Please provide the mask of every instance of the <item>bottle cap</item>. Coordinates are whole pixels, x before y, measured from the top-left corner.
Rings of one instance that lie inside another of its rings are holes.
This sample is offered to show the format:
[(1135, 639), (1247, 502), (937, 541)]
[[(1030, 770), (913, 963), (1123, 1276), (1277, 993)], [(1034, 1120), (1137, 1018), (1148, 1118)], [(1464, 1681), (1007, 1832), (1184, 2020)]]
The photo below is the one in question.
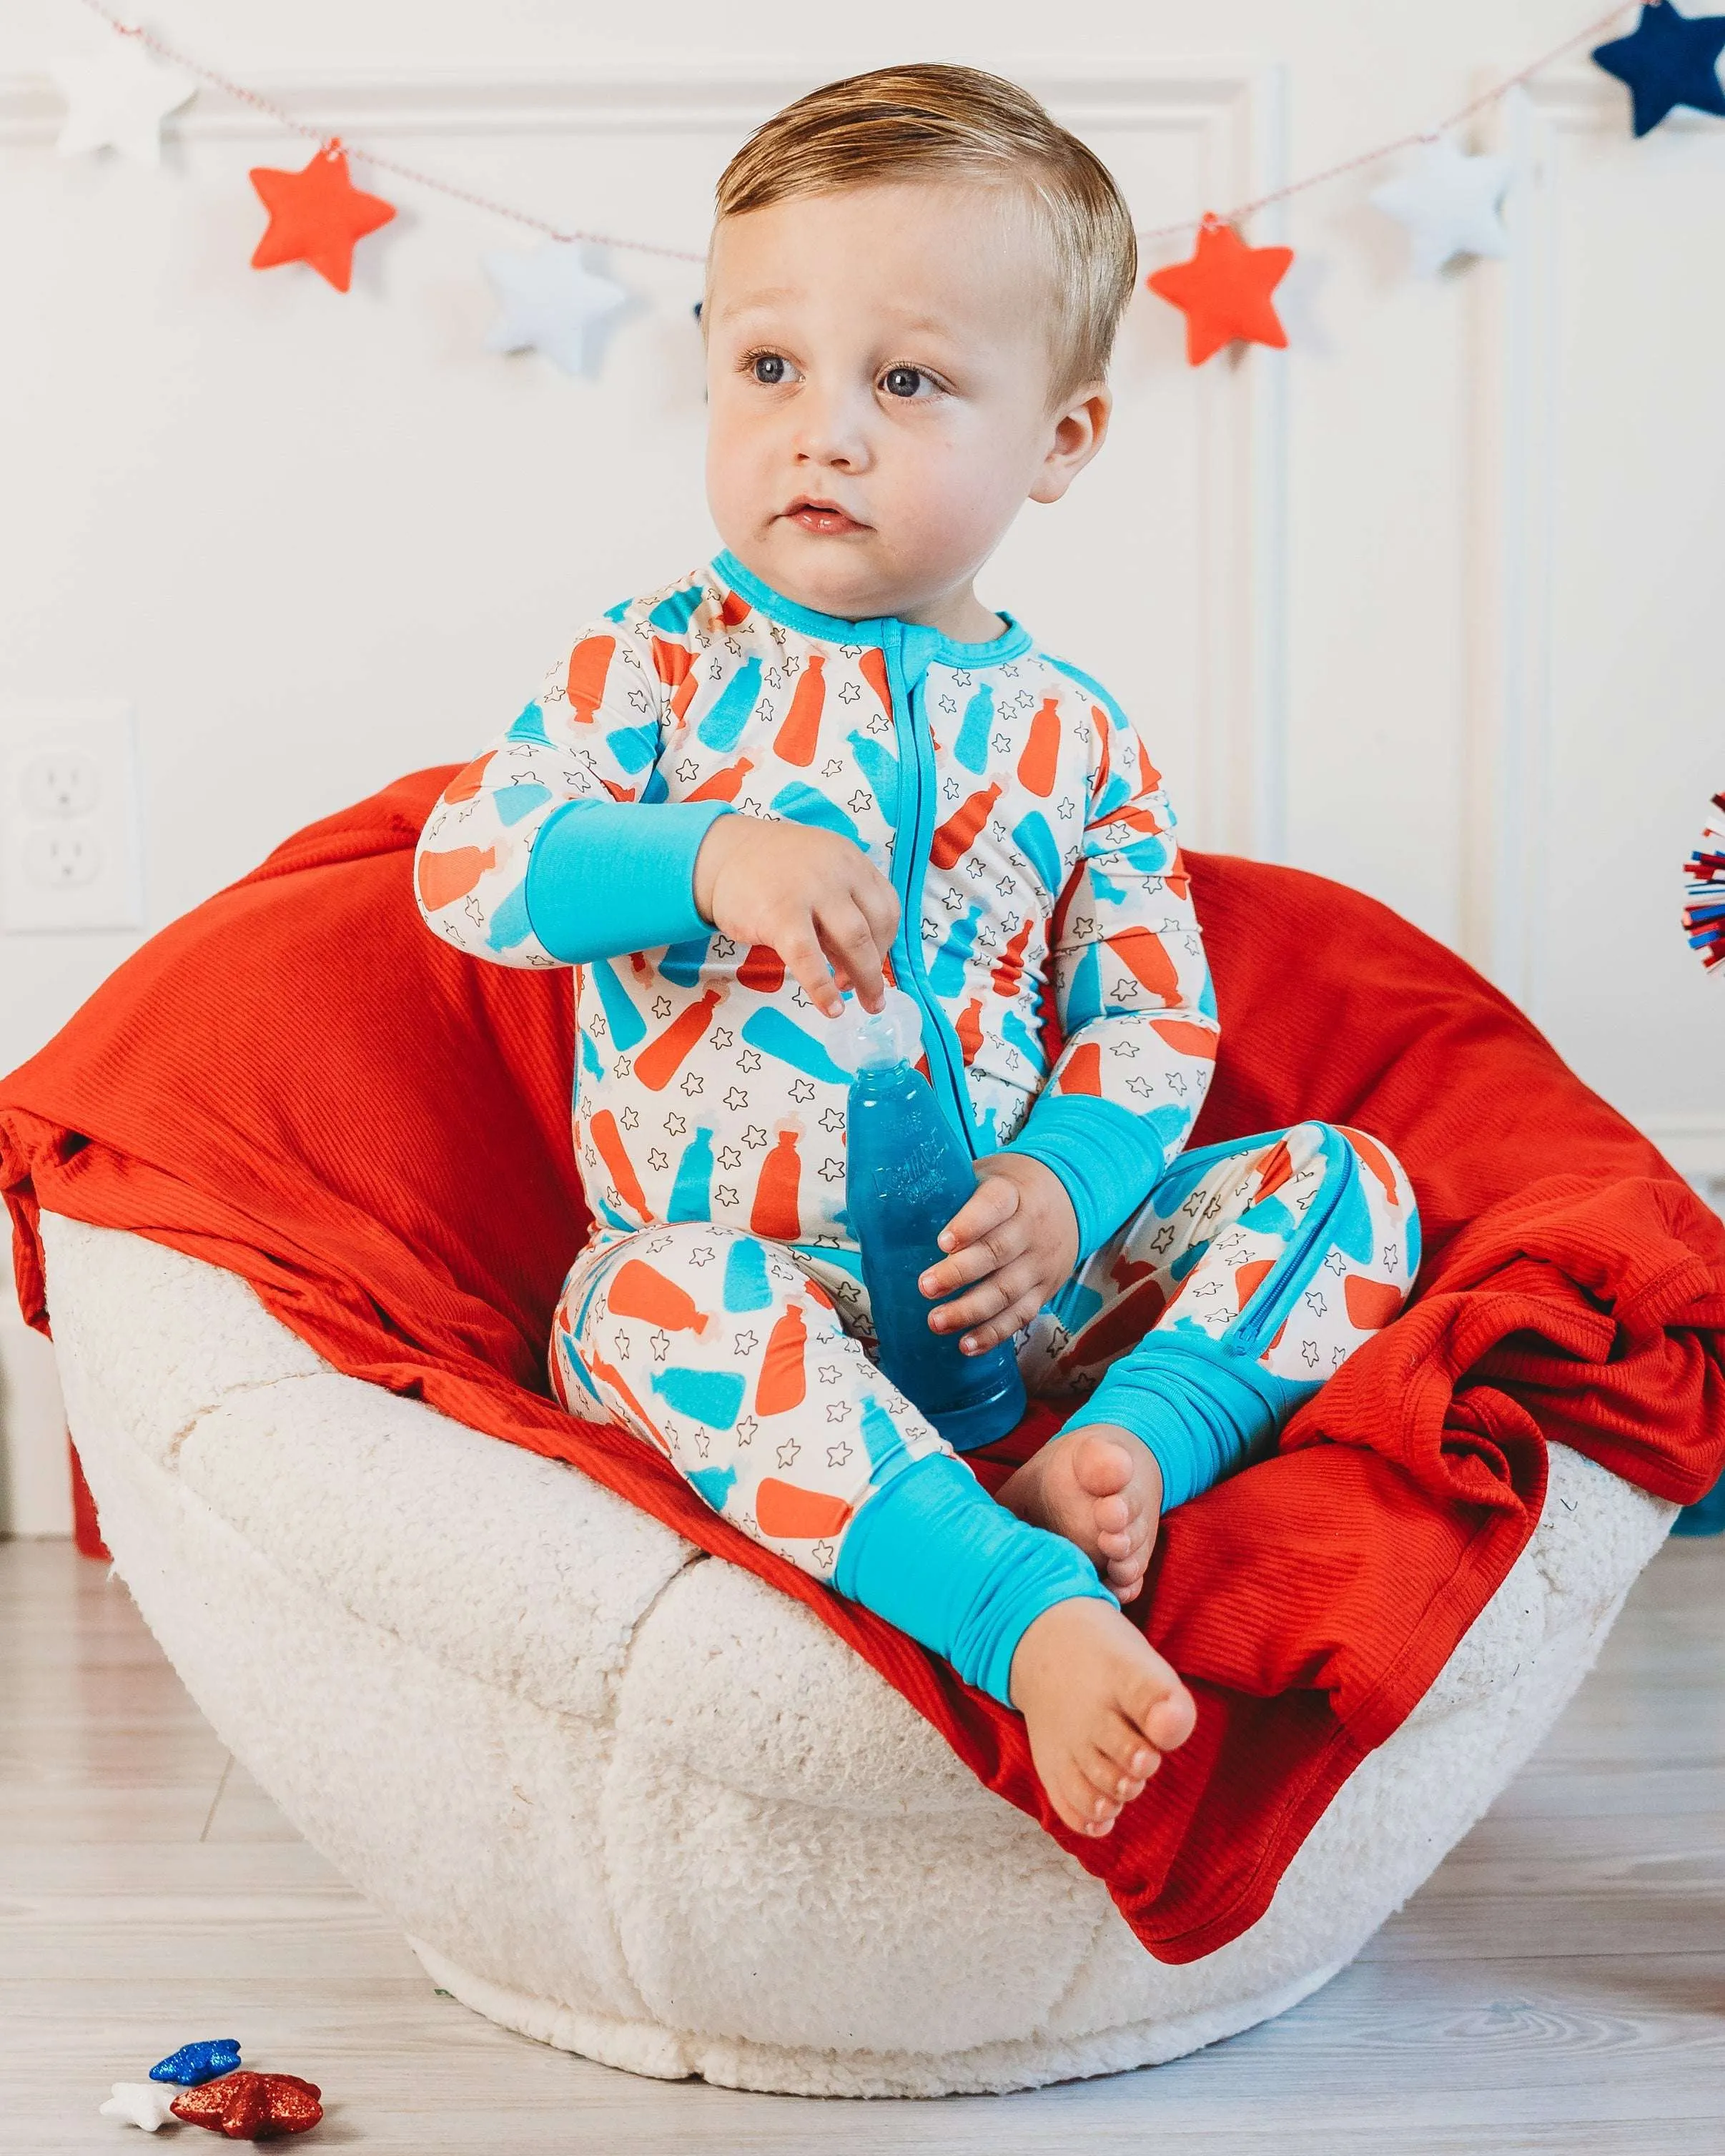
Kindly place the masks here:
[(891, 984), (886, 988), (884, 1008), (878, 1014), (867, 1013), (854, 993), (847, 993), (844, 1011), (832, 1023), (825, 1042), (833, 1061), (853, 1074), (863, 1069), (886, 1069), (901, 1061), (914, 1061), (922, 1050), (922, 1016), (914, 998)]

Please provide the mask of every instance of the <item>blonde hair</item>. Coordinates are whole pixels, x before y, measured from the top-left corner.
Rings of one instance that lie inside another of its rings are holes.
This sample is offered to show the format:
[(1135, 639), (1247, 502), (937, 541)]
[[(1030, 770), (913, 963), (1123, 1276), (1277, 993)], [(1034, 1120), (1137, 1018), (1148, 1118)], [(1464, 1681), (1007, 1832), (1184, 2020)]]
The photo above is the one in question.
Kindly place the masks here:
[(755, 131), (727, 164), (715, 189), (718, 221), (793, 198), (925, 177), (996, 181), (1019, 188), (1049, 249), (1055, 280), (1055, 401), (1105, 374), (1118, 325), (1137, 281), (1137, 255), (1132, 220), (1111, 175), (1088, 146), (1055, 123), (1040, 104), (1020, 86), (985, 72), (957, 64), (925, 64), (886, 68), (828, 84), (783, 108)]

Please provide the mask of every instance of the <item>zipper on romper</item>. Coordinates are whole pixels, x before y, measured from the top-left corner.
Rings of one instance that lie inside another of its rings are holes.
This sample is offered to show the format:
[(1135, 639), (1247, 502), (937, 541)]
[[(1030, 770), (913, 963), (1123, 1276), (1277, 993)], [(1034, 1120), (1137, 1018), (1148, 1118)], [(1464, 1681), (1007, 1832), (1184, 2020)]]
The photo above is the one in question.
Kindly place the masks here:
[[(919, 728), (911, 691), (905, 676), (903, 624), (891, 619), (883, 624), (882, 647), (886, 660), (898, 754), (900, 799), (895, 805), (896, 841), (893, 880), (901, 906), (901, 927), (895, 946), (895, 971), (900, 986), (913, 995), (922, 1013), (927, 1060), (937, 1100), (973, 1159), (977, 1157), (976, 1135), (963, 1070), (962, 1049), (927, 981), (922, 945), (922, 900), (932, 852), (936, 795), (932, 745), (925, 725)], [(904, 811), (910, 805), (908, 844)]]

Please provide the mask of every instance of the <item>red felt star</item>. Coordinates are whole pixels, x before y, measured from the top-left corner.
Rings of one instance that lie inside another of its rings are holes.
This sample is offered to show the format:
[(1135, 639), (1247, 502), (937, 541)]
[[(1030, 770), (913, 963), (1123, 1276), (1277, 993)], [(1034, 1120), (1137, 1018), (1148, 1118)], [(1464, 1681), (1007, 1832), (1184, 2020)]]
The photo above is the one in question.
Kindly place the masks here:
[(1293, 259), (1293, 250), (1286, 247), (1249, 248), (1234, 228), (1208, 214), (1200, 227), (1193, 257), (1148, 275), (1147, 287), (1186, 314), (1188, 363), (1198, 367), (1227, 343), (1239, 340), (1284, 348), (1287, 340), (1270, 296)]
[(294, 261), (305, 261), (341, 292), (350, 289), (353, 249), (357, 240), (390, 221), (397, 212), (382, 198), (356, 189), (350, 180), (346, 154), (334, 143), (321, 147), (302, 171), (254, 167), (249, 176), (269, 212), (270, 221), (250, 261), (259, 270)]

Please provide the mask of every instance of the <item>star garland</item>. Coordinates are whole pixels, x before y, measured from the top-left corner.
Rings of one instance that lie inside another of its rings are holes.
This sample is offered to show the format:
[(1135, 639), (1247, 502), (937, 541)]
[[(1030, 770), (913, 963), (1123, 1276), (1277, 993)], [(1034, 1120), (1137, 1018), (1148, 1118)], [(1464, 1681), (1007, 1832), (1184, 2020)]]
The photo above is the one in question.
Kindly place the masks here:
[[(354, 247), (395, 218), (393, 204), (353, 185), (347, 160), (358, 156), (377, 170), (537, 231), (545, 243), (528, 255), (488, 254), (484, 263), (502, 310), (485, 341), (493, 352), (539, 351), (568, 375), (595, 375), (608, 331), (627, 311), (631, 295), (598, 266), (598, 254), (614, 248), (699, 263), (693, 251), (566, 228), (381, 155), (343, 143), (114, 13), (107, 0), (80, 0), (116, 34), (111, 48), (49, 64), (69, 108), (56, 146), (63, 157), (110, 148), (140, 163), (159, 162), (162, 123), (205, 86), (244, 102), (317, 145), (311, 162), (299, 171), (258, 167), (249, 175), (270, 218), (250, 261), (259, 270), (295, 263), (310, 267), (341, 293), (350, 290)], [(1413, 273), (1432, 277), (1455, 259), (1504, 255), (1509, 248), (1500, 208), (1514, 177), (1507, 158), (1465, 154), (1452, 138), (1465, 124), (1555, 61), (1619, 24), (1627, 8), (1620, 3), (1439, 123), (1301, 177), (1222, 215), (1211, 212), (1138, 235), (1147, 242), (1194, 234), (1193, 254), (1147, 275), (1147, 289), (1185, 314), (1187, 361), (1194, 367), (1235, 344), (1285, 346), (1288, 340), (1271, 296), (1295, 259), (1289, 247), (1249, 245), (1240, 228), (1255, 213), (1400, 152), (1413, 153), (1404, 171), (1371, 192), (1373, 205), (1408, 228)], [(1633, 31), (1591, 47), (1592, 60), (1629, 88), (1635, 136), (1645, 135), (1679, 106), (1725, 118), (1718, 62), (1725, 46), (1725, 16), (1686, 17), (1671, 0), (1644, 0)]]

